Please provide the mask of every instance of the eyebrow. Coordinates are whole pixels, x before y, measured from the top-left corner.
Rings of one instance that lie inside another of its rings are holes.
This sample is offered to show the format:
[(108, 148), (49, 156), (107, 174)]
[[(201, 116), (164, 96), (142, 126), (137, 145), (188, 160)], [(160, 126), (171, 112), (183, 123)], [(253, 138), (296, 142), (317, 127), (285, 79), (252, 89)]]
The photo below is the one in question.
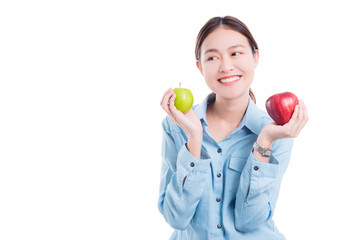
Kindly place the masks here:
[[(207, 49), (204, 53), (204, 55), (210, 52), (219, 52), (219, 51), (218, 49), (210, 48), (212, 49)], [(237, 44), (239, 45), (235, 45), (228, 48), (228, 50), (229, 50), (239, 47), (245, 48), (245, 46), (241, 44)]]

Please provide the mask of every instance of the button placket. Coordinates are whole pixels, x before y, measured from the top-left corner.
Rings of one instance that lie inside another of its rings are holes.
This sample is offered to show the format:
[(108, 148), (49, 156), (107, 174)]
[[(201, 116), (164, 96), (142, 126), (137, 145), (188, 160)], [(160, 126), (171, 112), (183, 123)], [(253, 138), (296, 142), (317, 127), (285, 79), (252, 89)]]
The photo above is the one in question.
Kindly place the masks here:
[(224, 161), (223, 156), (223, 150), (219, 146), (213, 150), (215, 155), (214, 157), (213, 166), (214, 190), (214, 196), (213, 201), (215, 201), (214, 205), (215, 203), (214, 209), (216, 213), (215, 222), (219, 223), (216, 225), (217, 229), (222, 229), (222, 223), (221, 225), (222, 219), (221, 211), (222, 207), (222, 200), (221, 196), (223, 195), (223, 171), (223, 165)]

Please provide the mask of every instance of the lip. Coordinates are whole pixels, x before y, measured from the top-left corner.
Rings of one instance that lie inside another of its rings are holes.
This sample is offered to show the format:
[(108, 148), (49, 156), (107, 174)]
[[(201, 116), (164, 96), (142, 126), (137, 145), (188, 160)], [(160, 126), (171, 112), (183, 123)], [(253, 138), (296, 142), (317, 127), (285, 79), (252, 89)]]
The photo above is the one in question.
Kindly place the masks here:
[[(221, 85), (226, 86), (230, 86), (235, 84), (241, 80), (242, 79), (242, 75), (230, 75), (232, 76), (227, 76), (219, 78), (218, 81)], [(240, 78), (234, 81), (230, 82), (228, 82), (224, 83), (219, 80), (230, 78), (232, 78), (233, 77), (238, 77)]]
[(218, 79), (220, 80), (221, 79), (225, 79), (235, 77), (241, 77), (241, 75), (231, 75), (229, 76), (225, 76)]

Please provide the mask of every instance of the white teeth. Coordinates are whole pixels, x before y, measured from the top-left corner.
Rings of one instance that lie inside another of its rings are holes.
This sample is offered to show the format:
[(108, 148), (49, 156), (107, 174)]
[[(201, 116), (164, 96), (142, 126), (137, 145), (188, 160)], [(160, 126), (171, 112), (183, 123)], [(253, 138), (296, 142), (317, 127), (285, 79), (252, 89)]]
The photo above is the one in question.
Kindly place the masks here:
[(225, 83), (227, 83), (235, 81), (239, 79), (241, 77), (237, 76), (234, 76), (236, 77), (233, 77), (225, 79), (220, 79), (220, 82)]

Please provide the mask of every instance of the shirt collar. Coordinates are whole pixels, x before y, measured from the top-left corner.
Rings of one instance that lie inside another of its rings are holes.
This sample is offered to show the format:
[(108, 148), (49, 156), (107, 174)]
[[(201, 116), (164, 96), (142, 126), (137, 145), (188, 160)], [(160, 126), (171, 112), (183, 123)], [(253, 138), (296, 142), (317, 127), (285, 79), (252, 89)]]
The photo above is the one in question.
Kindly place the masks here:
[(215, 101), (216, 95), (215, 93), (210, 93), (203, 101), (203, 102), (196, 106), (194, 110), (195, 112), (198, 116), (201, 121), (204, 122), (204, 123), (207, 127), (208, 125), (206, 118), (206, 115), (207, 105)]
[(249, 103), (244, 117), (240, 125), (241, 126), (242, 124), (246, 126), (250, 131), (257, 135), (259, 135), (263, 127), (271, 121), (263, 121), (269, 119), (264, 111), (261, 111), (256, 105), (253, 100), (249, 97)]
[[(244, 126), (245, 126), (252, 132), (257, 135), (259, 134), (264, 126), (272, 121), (265, 112), (260, 110), (249, 96), (249, 101), (247, 109), (245, 115), (238, 128), (236, 129), (240, 129)], [(199, 118), (205, 125), (205, 126), (209, 126), (206, 119), (206, 115), (207, 105), (215, 101), (216, 95), (215, 93), (210, 93), (203, 101), (203, 102), (198, 105), (194, 108), (195, 113), (197, 114)]]

